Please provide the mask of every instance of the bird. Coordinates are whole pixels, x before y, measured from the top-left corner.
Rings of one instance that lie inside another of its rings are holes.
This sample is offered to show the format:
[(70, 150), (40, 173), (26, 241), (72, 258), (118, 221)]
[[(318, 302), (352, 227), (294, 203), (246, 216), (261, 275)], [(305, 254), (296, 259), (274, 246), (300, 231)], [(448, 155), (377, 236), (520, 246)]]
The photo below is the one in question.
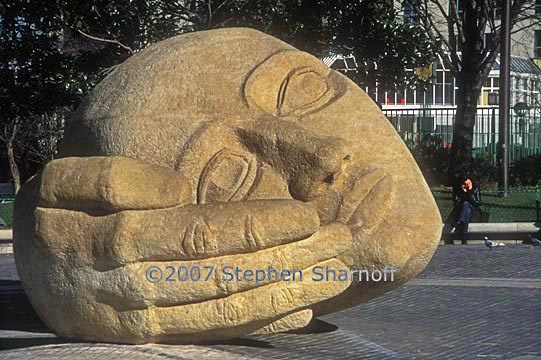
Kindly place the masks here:
[(536, 247), (536, 246), (541, 247), (541, 240), (530, 235), (527, 236), (530, 238), (530, 239), (533, 246)]
[(504, 243), (496, 243), (488, 239), (489, 238), (485, 236), (484, 239), (485, 244), (489, 249), (490, 250), (494, 247), (506, 246), (505, 245)]

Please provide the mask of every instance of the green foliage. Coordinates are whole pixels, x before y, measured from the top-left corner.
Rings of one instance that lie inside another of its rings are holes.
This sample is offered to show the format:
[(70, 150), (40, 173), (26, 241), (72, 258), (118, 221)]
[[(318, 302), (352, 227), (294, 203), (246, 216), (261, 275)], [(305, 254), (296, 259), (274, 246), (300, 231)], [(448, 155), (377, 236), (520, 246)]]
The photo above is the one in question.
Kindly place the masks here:
[(302, 50), (321, 56), (331, 51), (347, 55), (351, 53), (358, 59), (359, 71), (347, 73), (357, 82), (364, 84), (377, 81), (384, 87), (411, 85), (419, 80), (414, 72), (405, 70), (431, 63), (440, 44), (433, 43), (420, 24), (405, 24), (390, 1), (384, 0), (363, 0), (359, 1), (343, 0), (330, 1), (307, 0), (257, 1), (250, 0), (192, 1), (177, 0), (163, 4), (162, 10), (173, 24), (183, 24), (174, 30), (179, 33), (187, 31), (223, 27), (241, 26), (255, 28), (275, 36)]
[(440, 137), (428, 134), (424, 136), (415, 143), (411, 151), (427, 182), (431, 187), (435, 187), (446, 184), (446, 180), (447, 169), (449, 165), (450, 148), (444, 143)]
[(535, 186), (541, 182), (541, 154), (536, 156), (532, 156), (521, 159), (515, 162), (510, 169), (510, 180), (513, 186)]
[(487, 152), (484, 152), (474, 157), (472, 161), (473, 173), (476, 179), (482, 184), (491, 184), (497, 182), (498, 170), (498, 166), (494, 162), (491, 154)]
[(10, 202), (0, 203), (0, 218), (3, 219), (6, 224), (6, 229), (12, 228), (13, 218), (13, 203), (11, 200)]
[[(432, 187), (449, 186), (447, 174), (450, 160), (452, 146), (444, 141), (437, 135), (426, 134), (420, 139), (416, 139), (411, 151), (427, 182)], [(474, 178), (482, 184), (490, 184), (497, 180), (497, 167), (492, 160), (489, 153), (483, 153), (473, 158), (471, 167), (466, 175)]]
[(421, 81), (414, 72), (406, 70), (431, 64), (440, 45), (432, 40), (420, 24), (404, 22), (390, 1), (346, 1), (342, 0), (330, 2), (331, 8), (328, 13), (329, 25), (333, 38), (331, 42), (333, 46), (343, 52), (350, 50), (359, 61), (359, 72), (352, 78), (360, 83), (378, 82), (381, 88), (395, 88), (399, 86), (412, 86)]
[(74, 95), (67, 84), (70, 80), (71, 59), (64, 57), (57, 45), (58, 37), (58, 24), (54, 22), (53, 11), (48, 5), (30, 1), (6, 1), (0, 9), (1, 24), (0, 22), (0, 106), (2, 110), (0, 118), (3, 123), (16, 117), (25, 117), (31, 114), (46, 112), (58, 106), (65, 106), (74, 102)]
[[(14, 157), (8, 158), (14, 163), (19, 163), (23, 181), (35, 172), (37, 157), (31, 154), (31, 147), (41, 141), (38, 136), (39, 125), (35, 121), (56, 112), (61, 108), (70, 107), (78, 103), (83, 89), (93, 85), (86, 83), (90, 76), (86, 76), (77, 70), (79, 59), (65, 55), (59, 45), (60, 25), (56, 20), (54, 5), (27, 0), (23, 1), (5, 0), (0, 7), (0, 110), (0, 140), (13, 149)], [(14, 178), (17, 182), (20, 178), (15, 174)]]
[[(85, 95), (115, 66), (149, 45), (166, 38), (190, 31), (237, 26), (252, 27), (273, 35), (319, 57), (330, 51), (355, 55), (361, 68), (358, 73), (348, 73), (356, 82), (363, 83), (377, 81), (382, 85), (407, 85), (417, 80), (413, 73), (404, 70), (429, 63), (435, 48), (418, 26), (403, 23), (388, 0), (337, 1), (309, 0), (174, 0), (170, 1), (148, 0), (58, 0), (47, 2), (32, 0), (4, 0), (0, 6), (0, 130), (13, 132), (17, 123), (18, 137), (25, 139), (15, 145), (16, 162), (23, 164), (41, 157), (30, 157), (27, 145), (42, 141), (35, 136), (35, 122), (76, 106)], [(22, 179), (32, 174), (30, 169)]]

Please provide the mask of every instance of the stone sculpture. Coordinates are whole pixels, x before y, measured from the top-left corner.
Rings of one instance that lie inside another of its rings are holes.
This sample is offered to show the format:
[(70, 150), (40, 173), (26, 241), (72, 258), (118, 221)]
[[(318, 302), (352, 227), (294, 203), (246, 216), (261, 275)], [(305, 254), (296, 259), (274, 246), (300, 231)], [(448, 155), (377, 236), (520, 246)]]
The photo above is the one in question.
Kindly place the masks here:
[[(316, 58), (262, 32), (237, 28), (192, 33), (174, 37), (149, 47), (113, 70), (83, 103), (67, 130), (59, 159), (52, 161), (23, 187), (16, 200), (14, 242), (17, 269), (30, 300), (43, 321), (60, 336), (93, 340), (133, 343), (158, 342), (199, 342), (240, 336), (255, 332), (277, 332), (305, 326), (312, 317), (350, 307), (387, 292), (418, 274), (428, 262), (439, 240), (441, 221), (435, 202), (414, 160), (387, 119), (363, 91), (343, 75), (326, 67)], [(180, 268), (237, 266), (246, 269), (308, 269), (323, 265), (335, 270), (376, 269), (395, 264), (398, 270), (393, 282), (325, 281), (267, 281), (257, 284), (247, 281), (225, 281), (216, 270), (207, 281), (150, 283), (145, 277), (150, 266)]]

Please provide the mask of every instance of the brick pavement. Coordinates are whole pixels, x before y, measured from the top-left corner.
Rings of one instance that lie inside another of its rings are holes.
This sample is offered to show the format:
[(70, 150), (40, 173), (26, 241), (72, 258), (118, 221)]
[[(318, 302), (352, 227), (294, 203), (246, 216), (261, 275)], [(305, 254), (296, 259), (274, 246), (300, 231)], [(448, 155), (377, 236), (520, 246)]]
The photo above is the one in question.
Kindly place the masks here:
[(491, 250), (481, 245), (456, 246), (440, 246), (431, 263), (417, 279), (385, 295), (360, 306), (317, 319), (310, 330), (303, 333), (256, 336), (211, 346), (178, 346), (150, 345), (139, 347), (120, 345), (66, 343), (50, 334), (31, 310), (24, 295), (19, 289), (11, 257), (0, 256), (0, 332), (0, 350), (0, 358), (24, 359), (29, 358), (148, 358), (152, 359), (221, 358), (317, 359), (385, 359), (390, 358), (417, 359), (503, 359), (528, 360), (541, 359), (541, 312), (539, 308), (541, 297), (541, 250), (533, 251), (528, 245), (513, 245)]

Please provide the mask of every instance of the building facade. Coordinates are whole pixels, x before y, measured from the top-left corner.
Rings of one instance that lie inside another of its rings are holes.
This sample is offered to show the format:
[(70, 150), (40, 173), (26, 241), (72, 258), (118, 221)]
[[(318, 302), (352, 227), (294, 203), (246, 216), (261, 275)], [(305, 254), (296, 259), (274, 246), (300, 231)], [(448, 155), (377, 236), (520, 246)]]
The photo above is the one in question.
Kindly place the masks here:
[[(365, 86), (365, 90), (381, 108), (409, 146), (414, 146), (417, 141), (427, 136), (437, 138), (443, 146), (452, 146), (452, 139), (458, 87), (452, 73), (446, 65), (449, 61), (438, 56), (430, 67), (425, 70), (429, 79), (429, 85), (412, 89), (405, 88), (385, 89), (379, 88), (377, 84), (372, 87)], [(511, 161), (527, 156), (541, 154), (541, 71), (538, 66), (541, 62), (541, 26), (536, 27), (536, 15), (541, 14), (541, 0), (532, 0), (525, 6), (523, 19), (515, 25), (512, 40), (510, 69), (511, 75), (510, 103), (513, 110), (510, 115), (510, 155)], [(497, 57), (489, 74), (483, 85), (478, 101), (478, 109), (473, 141), (474, 155), (486, 155), (495, 163), (498, 137), (498, 96), (500, 89), (499, 79), (500, 73), (500, 58)], [(356, 70), (356, 60), (350, 55), (332, 54), (322, 59), (328, 66), (344, 73)], [(399, 6), (404, 21), (410, 23), (419, 21), (419, 17), (410, 0), (394, 3)], [(500, 22), (500, 16), (498, 12), (493, 16), (496, 22)], [(449, 1), (440, 1), (443, 6), (450, 6)], [(445, 33), (444, 23), (440, 23), (441, 32)], [(485, 34), (485, 42), (491, 35)], [(458, 7), (461, 0), (455, 0)]]

